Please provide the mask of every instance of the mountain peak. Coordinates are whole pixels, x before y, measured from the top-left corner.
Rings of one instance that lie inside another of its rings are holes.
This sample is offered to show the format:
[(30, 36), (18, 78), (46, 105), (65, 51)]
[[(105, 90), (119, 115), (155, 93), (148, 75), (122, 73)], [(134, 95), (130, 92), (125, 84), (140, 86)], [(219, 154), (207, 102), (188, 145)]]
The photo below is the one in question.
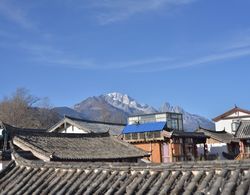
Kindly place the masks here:
[(178, 106), (174, 106), (167, 102), (163, 104), (163, 106), (157, 110), (153, 107), (146, 104), (142, 104), (137, 101), (129, 96), (129, 95), (117, 92), (113, 92), (98, 96), (90, 97), (79, 103), (75, 105), (73, 109), (71, 110), (64, 109), (60, 109), (60, 114), (66, 113), (67, 114), (72, 114), (92, 120), (96, 120), (114, 122), (125, 122), (128, 116), (140, 114), (147, 114), (159, 112), (177, 112), (183, 114), (183, 118), (184, 128), (187, 130), (195, 130), (199, 124), (206, 128), (210, 129), (214, 129), (214, 124), (209, 120), (203, 117), (185, 111), (182, 107)]
[(124, 94), (117, 92), (112, 92), (114, 93), (109, 93), (105, 95), (101, 95), (101, 97), (104, 97), (105, 101), (109, 103), (111, 105), (119, 109), (124, 111), (129, 115), (137, 114), (150, 113), (156, 112), (158, 111), (154, 108), (145, 104), (141, 104), (134, 99), (127, 95), (128, 94)]
[(113, 93), (109, 93), (103, 96), (105, 96), (110, 98), (114, 101), (118, 101), (124, 104), (128, 105), (132, 102), (135, 102), (135, 100), (127, 95), (128, 94), (124, 94), (117, 92), (111, 92)]

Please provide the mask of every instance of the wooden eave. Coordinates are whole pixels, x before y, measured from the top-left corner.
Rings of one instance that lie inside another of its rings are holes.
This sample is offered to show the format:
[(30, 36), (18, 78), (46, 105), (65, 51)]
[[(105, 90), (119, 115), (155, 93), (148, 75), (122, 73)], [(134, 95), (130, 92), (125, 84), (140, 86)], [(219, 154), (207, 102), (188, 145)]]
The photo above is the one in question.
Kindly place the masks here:
[(52, 161), (51, 160), (51, 158), (45, 155), (44, 155), (40, 152), (36, 151), (36, 149), (32, 149), (32, 147), (27, 145), (27, 144), (24, 143), (19, 141), (20, 140), (14, 139), (13, 138), (13, 143), (20, 148), (25, 151), (29, 151), (32, 152), (33, 155), (42, 160), (46, 162)]
[(89, 133), (91, 133), (91, 131), (82, 127), (82, 126), (76, 123), (72, 120), (68, 118), (65, 118), (60, 121), (54, 126), (49, 129), (48, 132), (52, 132), (54, 131), (61, 126), (65, 124), (63, 123), (68, 123), (72, 125), (73, 126), (75, 126), (80, 129)]
[(152, 139), (145, 139), (131, 140), (123, 140), (129, 143), (148, 143), (155, 142), (153, 143), (158, 142), (163, 142), (164, 140), (164, 138), (156, 138)]

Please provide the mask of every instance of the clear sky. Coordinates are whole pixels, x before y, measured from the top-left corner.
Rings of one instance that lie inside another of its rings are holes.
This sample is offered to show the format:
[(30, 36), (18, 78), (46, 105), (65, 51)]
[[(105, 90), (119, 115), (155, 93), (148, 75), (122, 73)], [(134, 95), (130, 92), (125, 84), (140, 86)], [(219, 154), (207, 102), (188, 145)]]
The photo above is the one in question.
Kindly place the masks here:
[(157, 108), (166, 101), (174, 105), (179, 105), (191, 113), (196, 113), (211, 118), (216, 116), (230, 108), (235, 104), (250, 110), (250, 1), (244, 0), (123, 0), (44, 0), (37, 1), (31, 0), (0, 0), (0, 68), (1, 73), (0, 98), (10, 94), (18, 87), (25, 87), (33, 94), (39, 97), (49, 97), (51, 102), (55, 106), (70, 106), (88, 97), (115, 91), (129, 94), (140, 102), (149, 104)]

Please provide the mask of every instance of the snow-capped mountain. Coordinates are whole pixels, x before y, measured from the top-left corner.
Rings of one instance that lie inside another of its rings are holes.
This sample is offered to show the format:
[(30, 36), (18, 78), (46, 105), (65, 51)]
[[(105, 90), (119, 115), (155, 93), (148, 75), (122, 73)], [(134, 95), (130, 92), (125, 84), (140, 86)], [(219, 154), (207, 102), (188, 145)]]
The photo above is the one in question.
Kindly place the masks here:
[(154, 108), (145, 104), (141, 104), (126, 94), (123, 95), (123, 94), (115, 92), (111, 93), (110, 93), (101, 96), (111, 105), (126, 112), (126, 113), (130, 115), (135, 114), (145, 114), (157, 112), (158, 111)]
[[(113, 93), (103, 94), (104, 95), (90, 97), (75, 105), (71, 108), (57, 108), (53, 109), (61, 115), (68, 114), (69, 116), (71, 112), (75, 116), (79, 116), (83, 118), (91, 120), (106, 121), (112, 122), (125, 123), (128, 116), (138, 114), (146, 114), (158, 112), (175, 112), (182, 113), (183, 115), (184, 128), (188, 131), (192, 131), (201, 126), (210, 129), (214, 129), (214, 123), (204, 117), (194, 114), (187, 112), (182, 108), (178, 106), (173, 106), (168, 103), (165, 103), (158, 109), (155, 108), (146, 104), (142, 104), (126, 94), (114, 92)], [(65, 109), (66, 113), (63, 113)]]
[(178, 106), (172, 106), (168, 103), (164, 103), (162, 107), (158, 110), (161, 112), (174, 112), (181, 113), (183, 114), (183, 118), (184, 128), (187, 130), (191, 131), (196, 129), (200, 126), (209, 129), (215, 129), (215, 126), (213, 122), (206, 118), (195, 114), (190, 114), (192, 113), (187, 112), (182, 108)]

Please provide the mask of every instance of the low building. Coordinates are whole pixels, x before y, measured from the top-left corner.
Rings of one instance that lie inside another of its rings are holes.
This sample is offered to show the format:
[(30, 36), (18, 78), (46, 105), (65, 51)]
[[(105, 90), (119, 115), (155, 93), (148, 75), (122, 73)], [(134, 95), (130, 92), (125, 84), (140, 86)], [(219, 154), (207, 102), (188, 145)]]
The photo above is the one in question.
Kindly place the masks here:
[(224, 195), (245, 194), (249, 193), (250, 183), (250, 161), (231, 161), (193, 162), (173, 163), (156, 165), (130, 164), (119, 163), (115, 164), (108, 164), (82, 163), (78, 162), (74, 163), (62, 162), (46, 162), (26, 160), (18, 157), (8, 165), (0, 174), (0, 193), (3, 194), (181, 194), (185, 195), (196, 194), (222, 194)]
[(238, 159), (245, 159), (250, 158), (250, 120), (242, 120), (240, 123), (239, 127), (236, 133), (236, 138), (240, 140), (240, 153), (238, 157)]
[[(207, 157), (208, 160), (223, 159), (234, 159), (239, 153), (239, 140), (236, 139), (235, 136), (225, 131), (226, 130), (220, 131), (216, 131), (207, 129), (200, 127), (195, 131), (197, 132), (201, 132), (205, 134), (208, 137), (206, 141), (206, 145)], [(204, 151), (204, 146), (203, 144), (198, 146), (198, 150), (201, 155)]]
[(215, 122), (216, 130), (217, 131), (221, 131), (225, 130), (228, 133), (235, 135), (241, 121), (244, 120), (250, 120), (250, 111), (245, 109), (240, 108), (236, 106), (235, 107), (224, 113), (214, 118), (213, 121)]
[(152, 114), (133, 116), (128, 118), (128, 124), (123, 130), (123, 139), (128, 142), (139, 148), (152, 154), (148, 160), (155, 163), (168, 162), (174, 162), (183, 161), (194, 160), (199, 158), (197, 151), (197, 144), (205, 144), (206, 140), (206, 136), (202, 133), (198, 133), (184, 132), (183, 125), (182, 114), (176, 113), (155, 113), (157, 114)]
[(14, 136), (13, 140), (13, 144), (14, 150), (21, 155), (25, 156), (29, 159), (39, 159), (45, 161), (70, 161), (93, 162), (137, 162), (144, 157), (148, 157), (150, 155), (145, 152), (125, 142), (114, 137), (109, 135), (109, 133), (94, 133), (82, 134), (56, 133), (44, 132), (40, 133), (38, 132), (34, 133), (20, 132)]
[(11, 151), (10, 144), (13, 138), (16, 134), (17, 133), (21, 132), (25, 133), (29, 133), (34, 132), (32, 133), (41, 132), (46, 132), (46, 129), (31, 129), (15, 127), (5, 123), (1, 121), (0, 122), (0, 144), (1, 148), (0, 151), (1, 155), (0, 156), (2, 160), (10, 160), (11, 156), (10, 157)]
[(56, 124), (50, 128), (49, 127), (48, 132), (70, 133), (88, 133), (93, 132), (97, 133), (104, 132), (108, 132), (112, 135), (114, 135), (116, 136), (121, 134), (123, 127), (124, 129), (125, 124), (96, 121), (87, 120), (65, 116), (63, 119)]

